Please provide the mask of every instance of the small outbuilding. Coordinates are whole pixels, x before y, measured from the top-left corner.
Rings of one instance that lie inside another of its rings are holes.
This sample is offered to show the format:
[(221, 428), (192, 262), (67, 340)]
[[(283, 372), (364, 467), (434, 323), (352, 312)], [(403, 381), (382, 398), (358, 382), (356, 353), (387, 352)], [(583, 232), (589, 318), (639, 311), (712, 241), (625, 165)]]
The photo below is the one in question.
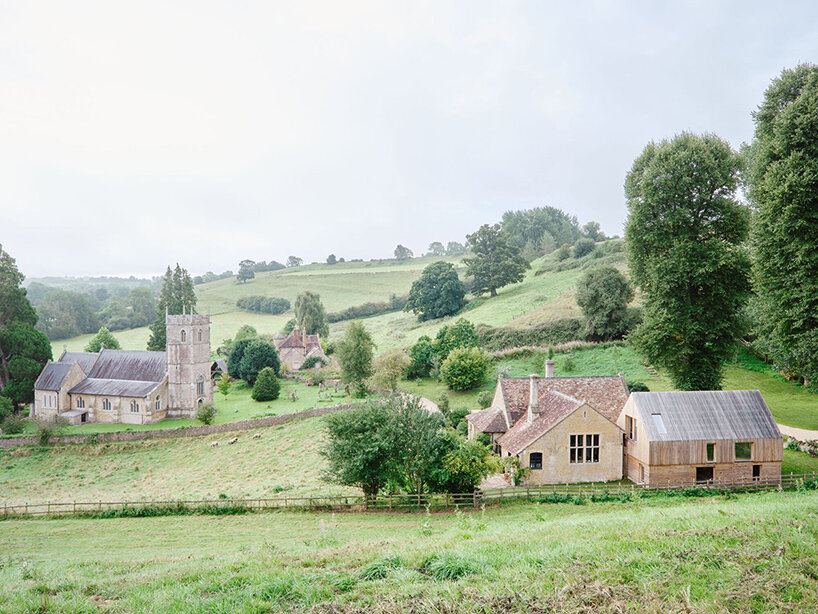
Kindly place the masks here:
[(625, 431), (625, 476), (636, 483), (648, 485), (732, 482), (762, 480), (769, 483), (780, 480), (783, 454), (783, 437), (759, 390), (740, 391), (642, 392), (632, 392), (616, 422)]

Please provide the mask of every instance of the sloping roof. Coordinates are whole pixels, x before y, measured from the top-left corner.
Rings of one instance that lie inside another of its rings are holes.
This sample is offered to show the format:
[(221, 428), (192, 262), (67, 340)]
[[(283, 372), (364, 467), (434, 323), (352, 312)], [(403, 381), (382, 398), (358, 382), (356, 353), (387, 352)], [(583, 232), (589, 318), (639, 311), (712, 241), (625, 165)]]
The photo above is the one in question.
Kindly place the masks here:
[(507, 431), (507, 426), (503, 412), (501, 408), (497, 406), (470, 413), (465, 419), (472, 424), (477, 431), (488, 433), (503, 433)]
[(59, 362), (64, 363), (70, 363), (77, 362), (85, 374), (89, 373), (99, 354), (95, 352), (66, 352), (60, 357)]
[(160, 382), (167, 374), (166, 352), (115, 350), (106, 350), (102, 351), (88, 376), (95, 379), (126, 380), (148, 382)]
[(292, 334), (287, 337), (279, 344), (278, 348), (303, 348), (306, 346), (300, 336)]
[[(632, 397), (642, 422), (640, 426), (651, 441), (669, 441), (735, 439), (780, 438), (781, 434), (760, 392), (756, 390), (736, 391), (633, 392)], [(658, 420), (653, 418), (654, 413), (660, 415), (665, 432), (661, 432)]]
[(59, 391), (65, 379), (73, 366), (73, 363), (54, 362), (50, 362), (45, 367), (35, 383), (35, 390)]
[(228, 373), (227, 364), (225, 360), (219, 358), (214, 361), (211, 366), (211, 371), (214, 367), (223, 373)]
[(151, 381), (87, 378), (74, 387), (68, 392), (71, 394), (78, 394), (95, 395), (117, 397), (117, 396), (134, 397), (145, 397), (152, 391), (159, 386), (161, 382)]
[[(611, 421), (616, 421), (629, 396), (628, 389), (622, 376), (597, 376), (595, 377), (555, 377), (538, 379), (538, 400), (542, 408), (544, 395), (550, 391), (559, 392), (575, 399), (581, 399)], [(530, 394), (530, 378), (501, 378), (500, 383), (504, 401), (512, 419), (512, 423), (516, 423), (527, 411)]]
[(528, 446), (552, 428), (559, 422), (578, 408), (586, 403), (561, 393), (548, 390), (545, 394), (539, 394), (540, 415), (530, 423), (526, 417), (519, 419), (498, 441), (504, 451), (515, 455)]

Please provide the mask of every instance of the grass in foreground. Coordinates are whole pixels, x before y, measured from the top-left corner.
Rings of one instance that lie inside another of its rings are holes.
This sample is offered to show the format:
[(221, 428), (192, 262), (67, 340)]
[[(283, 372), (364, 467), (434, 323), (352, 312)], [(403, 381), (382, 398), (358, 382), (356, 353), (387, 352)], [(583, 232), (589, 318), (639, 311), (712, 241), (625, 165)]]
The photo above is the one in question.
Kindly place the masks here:
[(0, 564), (0, 611), (10, 614), (35, 611), (192, 613), (197, 612), (253, 613), (274, 611), (349, 612), (710, 612), (814, 612), (818, 604), (817, 492), (755, 494), (690, 500), (659, 498), (628, 503), (519, 505), (468, 513), (414, 514), (340, 514), (276, 513), (226, 517), (177, 517), (99, 520), (20, 520), (0, 522), (0, 540), (5, 545)]

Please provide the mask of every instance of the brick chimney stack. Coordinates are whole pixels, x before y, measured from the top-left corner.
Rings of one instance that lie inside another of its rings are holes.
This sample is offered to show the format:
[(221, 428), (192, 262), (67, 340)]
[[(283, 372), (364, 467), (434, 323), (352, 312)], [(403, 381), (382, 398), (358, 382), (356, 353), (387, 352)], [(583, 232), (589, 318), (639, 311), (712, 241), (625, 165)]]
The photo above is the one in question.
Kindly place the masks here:
[(554, 361), (548, 358), (545, 362), (545, 378), (554, 378)]
[(539, 412), (538, 393), (540, 376), (537, 374), (533, 374), (529, 376), (530, 382), (530, 394), (528, 408), (528, 417), (527, 415), (528, 422), (532, 422), (539, 417)]

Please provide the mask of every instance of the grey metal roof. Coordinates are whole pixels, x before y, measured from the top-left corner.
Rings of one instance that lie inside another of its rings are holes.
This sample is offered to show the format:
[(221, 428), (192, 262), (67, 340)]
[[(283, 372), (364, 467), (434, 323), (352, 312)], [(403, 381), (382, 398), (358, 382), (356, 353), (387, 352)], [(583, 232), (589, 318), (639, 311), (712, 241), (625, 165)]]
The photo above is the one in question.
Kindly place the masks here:
[[(642, 422), (640, 426), (651, 441), (672, 441), (738, 439), (781, 438), (781, 434), (760, 392), (756, 390), (738, 391), (687, 391), (665, 392), (635, 392), (631, 395)], [(654, 419), (653, 414), (661, 415), (661, 420)], [(662, 423), (666, 432), (660, 432)]]
[(35, 383), (35, 390), (59, 391), (64, 381), (72, 367), (74, 363), (50, 362), (45, 367)]
[(146, 382), (160, 382), (167, 374), (166, 352), (115, 350), (106, 350), (101, 352), (88, 377), (95, 379), (128, 380)]
[(94, 352), (64, 352), (59, 361), (62, 363), (70, 363), (77, 362), (82, 369), (84, 373), (88, 374), (99, 354)]
[(228, 372), (226, 360), (219, 358), (214, 361), (211, 366), (211, 371), (214, 367), (219, 369), (223, 374)]
[(117, 396), (134, 397), (144, 397), (158, 387), (161, 382), (153, 381), (146, 381), (111, 379), (87, 378), (72, 388), (69, 392), (71, 394), (80, 394), (117, 397)]

